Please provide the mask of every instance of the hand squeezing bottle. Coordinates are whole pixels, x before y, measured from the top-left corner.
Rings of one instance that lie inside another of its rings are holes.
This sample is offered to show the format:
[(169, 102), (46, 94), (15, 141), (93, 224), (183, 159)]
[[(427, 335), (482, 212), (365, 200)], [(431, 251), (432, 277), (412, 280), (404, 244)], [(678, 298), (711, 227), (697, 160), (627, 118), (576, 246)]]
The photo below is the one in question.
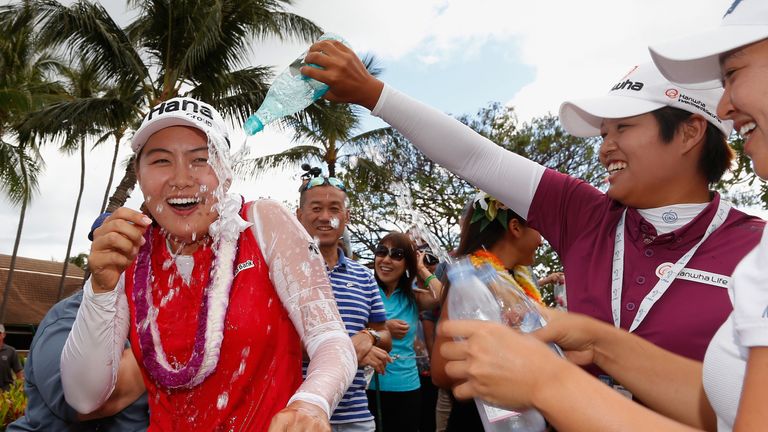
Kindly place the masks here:
[[(495, 275), (495, 270), (489, 267), (494, 274), (490, 274), (488, 269), (476, 270), (469, 260), (464, 259), (447, 268), (450, 285), (447, 300), (448, 315), (450, 319), (469, 319), (491, 321), (502, 323), (506, 322), (501, 305), (489, 288), (489, 283)], [(531, 408), (521, 412), (513, 411), (497, 408), (477, 398), (475, 400), (484, 428), (486, 432), (539, 432), (544, 430), (546, 426), (543, 416), (536, 410)]]
[[(248, 118), (244, 124), (244, 130), (249, 135), (253, 135), (263, 130), (264, 126), (279, 118), (293, 114), (307, 107), (324, 95), (329, 87), (323, 83), (300, 74), (300, 68), (305, 65), (306, 52), (288, 66), (273, 82), (262, 104), (256, 112)], [(334, 34), (326, 33), (317, 40), (337, 40), (349, 46), (342, 38)]]

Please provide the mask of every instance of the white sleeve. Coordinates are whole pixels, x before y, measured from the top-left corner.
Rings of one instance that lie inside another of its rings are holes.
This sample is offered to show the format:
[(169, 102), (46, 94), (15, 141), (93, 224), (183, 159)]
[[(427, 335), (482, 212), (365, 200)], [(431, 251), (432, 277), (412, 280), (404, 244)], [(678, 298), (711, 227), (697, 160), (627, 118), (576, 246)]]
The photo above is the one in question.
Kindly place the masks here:
[(734, 310), (733, 315), (735, 332), (740, 345), (745, 347), (762, 346), (768, 346), (768, 288), (768, 274), (763, 267), (768, 263), (768, 230), (764, 230), (760, 243), (749, 253), (743, 258), (734, 271), (732, 279), (732, 289), (734, 304)]
[(129, 330), (129, 314), (127, 300), (124, 293), (124, 274), (122, 274), (114, 291), (97, 294), (93, 292), (90, 279), (85, 283), (82, 301), (72, 328), (65, 343), (61, 356), (61, 379), (66, 401), (77, 411), (84, 414), (92, 412), (101, 406), (109, 397), (115, 387), (119, 365)]
[(396, 129), (428, 157), (450, 171), (501, 201), (522, 217), (527, 218), (530, 205), (545, 168), (538, 164), (503, 148), (488, 140), (457, 120), (402, 93), (386, 85), (372, 113), (381, 118)]
[(340, 317), (327, 275), (325, 264), (315, 244), (295, 217), (276, 201), (261, 200), (253, 203), (249, 217), (255, 237), (269, 268), (270, 278), (301, 339), (310, 358), (306, 379), (289, 401), (302, 400), (319, 406), (330, 416), (351, 383), (357, 370), (357, 359), (354, 348)]

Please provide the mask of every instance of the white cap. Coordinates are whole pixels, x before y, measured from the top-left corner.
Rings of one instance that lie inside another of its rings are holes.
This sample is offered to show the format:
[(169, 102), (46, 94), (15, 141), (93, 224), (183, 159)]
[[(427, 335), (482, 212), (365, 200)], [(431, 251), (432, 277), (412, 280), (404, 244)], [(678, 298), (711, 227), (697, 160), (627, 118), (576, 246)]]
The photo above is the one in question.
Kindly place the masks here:
[(720, 55), (743, 46), (768, 38), (768, 0), (735, 0), (723, 17), (720, 27), (706, 32), (671, 42), (650, 47), (651, 56), (663, 75), (672, 81), (684, 84), (699, 84), (703, 87), (715, 88), (721, 85)]
[(189, 126), (204, 131), (208, 136), (212, 132), (217, 133), (228, 143), (228, 133), (223, 117), (211, 105), (189, 97), (177, 97), (161, 103), (151, 108), (138, 130), (134, 133), (131, 145), (134, 152), (138, 153), (150, 136), (162, 129), (173, 126)]
[(567, 132), (577, 137), (591, 137), (600, 135), (600, 129), (603, 119), (625, 118), (644, 114), (667, 106), (681, 109), (695, 114), (699, 114), (722, 131), (727, 137), (732, 129), (732, 121), (721, 121), (715, 113), (717, 104), (723, 92), (722, 88), (718, 89), (689, 89), (673, 84), (664, 78), (652, 63), (646, 63), (634, 67), (618, 81), (605, 96), (601, 97), (565, 102), (561, 105), (559, 115), (561, 123)]

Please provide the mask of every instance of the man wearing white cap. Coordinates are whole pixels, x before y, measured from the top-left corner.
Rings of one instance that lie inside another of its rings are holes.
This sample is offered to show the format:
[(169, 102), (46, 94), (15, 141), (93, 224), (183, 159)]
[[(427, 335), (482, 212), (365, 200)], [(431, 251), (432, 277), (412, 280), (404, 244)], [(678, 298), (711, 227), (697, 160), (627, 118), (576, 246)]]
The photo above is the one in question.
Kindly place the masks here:
[[(125, 338), (129, 337), (147, 389), (151, 414), (149, 430), (176, 431), (230, 430), (247, 431), (329, 431), (328, 418), (356, 373), (356, 355), (340, 318), (318, 248), (295, 218), (276, 202), (264, 200), (245, 203), (241, 196), (226, 193), (232, 179), (226, 124), (220, 114), (207, 103), (187, 97), (178, 97), (152, 106), (133, 138), (137, 179), (143, 194), (147, 215), (125, 207), (114, 211), (94, 233), (89, 262), (93, 274), (84, 287), (82, 304), (61, 356), (61, 377), (67, 402), (83, 414), (97, 408), (115, 387), (116, 373)], [(306, 380), (302, 381), (301, 366), (303, 349), (310, 358)]]

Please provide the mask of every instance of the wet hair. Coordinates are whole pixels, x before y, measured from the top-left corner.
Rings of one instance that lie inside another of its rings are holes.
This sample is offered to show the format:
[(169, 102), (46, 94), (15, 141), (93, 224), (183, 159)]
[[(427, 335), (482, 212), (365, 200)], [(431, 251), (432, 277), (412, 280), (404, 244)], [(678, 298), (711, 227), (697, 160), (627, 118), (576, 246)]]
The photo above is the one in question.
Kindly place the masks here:
[[(391, 248), (399, 248), (403, 249), (404, 253), (405, 270), (401, 276), (396, 287), (406, 294), (408, 298), (415, 301), (415, 296), (412, 287), (417, 271), (417, 256), (414, 243), (407, 234), (399, 232), (390, 232), (379, 241), (378, 245), (387, 245)], [(380, 286), (384, 286), (374, 268), (374, 275), (377, 282)]]
[[(465, 211), (461, 219), (459, 244), (456, 250), (456, 254), (460, 256), (471, 254), (483, 248), (488, 249), (492, 248), (497, 242), (501, 240), (508, 229), (508, 226), (503, 226), (501, 222), (497, 218), (482, 229), (482, 220), (471, 223), (475, 211), (485, 211), (473, 203), (474, 197), (465, 208)], [(524, 226), (528, 226), (526, 220), (510, 209), (499, 209), (500, 212), (504, 211), (507, 212), (507, 222), (516, 219)]]
[[(729, 168), (735, 156), (733, 151), (728, 144), (725, 135), (714, 125), (707, 120), (707, 128), (705, 134), (703, 147), (698, 164), (700, 170), (709, 184), (718, 182)], [(658, 123), (660, 139), (665, 143), (670, 143), (682, 125), (692, 117), (693, 113), (681, 109), (670, 107), (665, 107), (651, 112)]]

